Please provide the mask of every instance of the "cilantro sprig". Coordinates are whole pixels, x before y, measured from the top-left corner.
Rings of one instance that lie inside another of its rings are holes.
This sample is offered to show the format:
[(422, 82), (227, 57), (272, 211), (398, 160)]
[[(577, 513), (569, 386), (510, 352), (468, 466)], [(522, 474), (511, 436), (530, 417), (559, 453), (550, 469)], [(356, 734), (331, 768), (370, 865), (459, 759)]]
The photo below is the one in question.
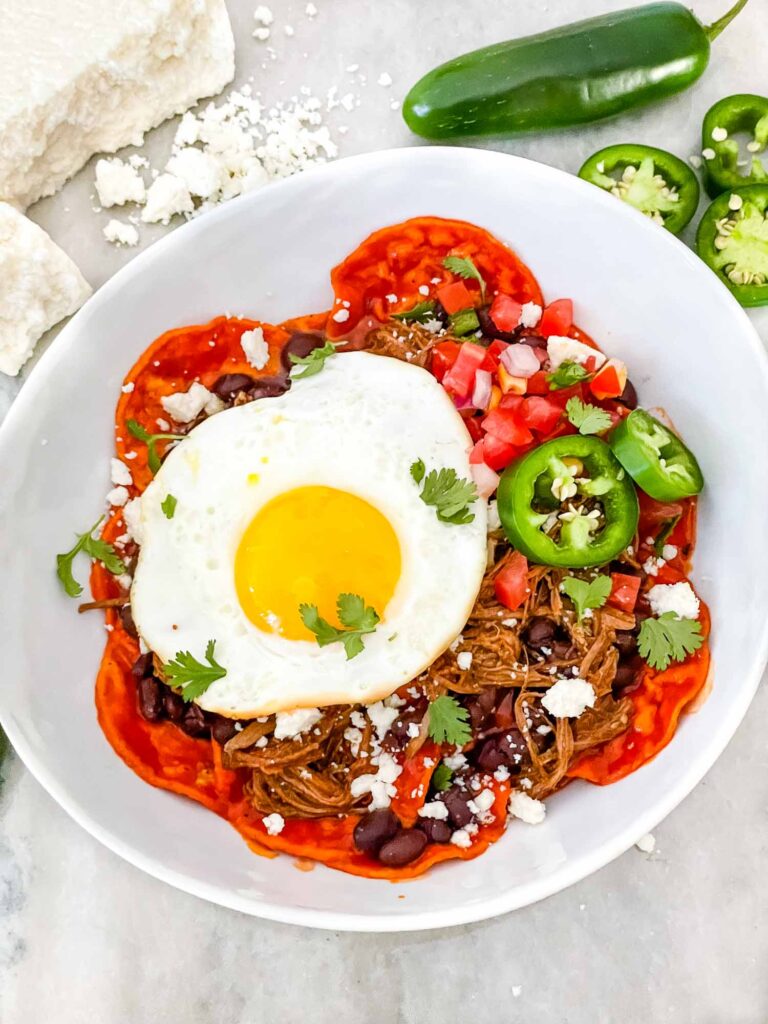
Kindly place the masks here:
[(443, 259), (443, 266), (450, 271), (464, 279), (474, 279), (479, 283), (481, 290), (481, 295), (483, 302), (485, 298), (486, 284), (481, 274), (471, 258), (458, 256), (449, 255)]
[(572, 576), (566, 577), (561, 584), (561, 589), (571, 600), (574, 604), (578, 621), (582, 620), (586, 610), (600, 608), (605, 604), (611, 592), (612, 586), (612, 579), (606, 575), (598, 575), (592, 581), (588, 582)]
[(564, 361), (552, 373), (548, 374), (547, 379), (551, 390), (557, 390), (569, 387), (581, 382), (586, 379), (589, 375), (582, 365), (571, 361)]
[(205, 657), (207, 665), (200, 662), (188, 651), (179, 651), (174, 659), (163, 666), (163, 670), (167, 681), (172, 687), (180, 687), (183, 700), (190, 701), (202, 695), (213, 683), (227, 675), (227, 670), (215, 661), (214, 656), (215, 640), (210, 640), (206, 646)]
[(161, 503), (161, 509), (167, 519), (171, 520), (174, 516), (177, 505), (177, 498), (173, 495), (169, 493)]
[(121, 575), (127, 571), (125, 564), (117, 554), (113, 546), (104, 540), (91, 536), (104, 520), (103, 515), (89, 530), (78, 536), (75, 544), (68, 552), (56, 555), (57, 575), (68, 596), (75, 598), (82, 594), (82, 587), (74, 577), (72, 568), (75, 557), (81, 552), (102, 563), (108, 571), (114, 575)]
[(456, 699), (447, 695), (441, 695), (430, 703), (428, 711), (430, 737), (439, 743), (447, 743), (457, 746), (462, 746), (470, 740), (472, 734), (469, 722), (469, 712)]
[(431, 786), (437, 792), (443, 792), (448, 790), (452, 786), (453, 772), (446, 764), (440, 763), (431, 776)]
[(663, 550), (669, 538), (680, 520), (681, 516), (679, 514), (664, 521), (653, 543), (654, 552), (658, 557), (662, 556)]
[(467, 507), (479, 496), (475, 484), (463, 478), (459, 478), (453, 468), (444, 468), (437, 471), (432, 469), (427, 475), (424, 462), (420, 458), (410, 466), (411, 476), (417, 485), (422, 484), (420, 498), (426, 505), (435, 507), (438, 520), (455, 525), (461, 525), (473, 521), (474, 515)]
[(135, 420), (129, 419), (126, 424), (129, 431), (133, 436), (147, 445), (147, 457), (148, 467), (153, 475), (157, 473), (161, 465), (161, 458), (156, 447), (158, 442), (164, 440), (174, 441), (183, 439), (186, 435), (174, 433), (162, 433), (152, 434), (148, 431)]
[(664, 670), (673, 662), (680, 662), (685, 660), (687, 656), (700, 648), (703, 642), (700, 623), (695, 620), (681, 618), (671, 611), (663, 614), (657, 618), (648, 618), (642, 621), (638, 638), (638, 649), (640, 654), (653, 669)]
[(572, 396), (566, 403), (566, 412), (568, 419), (573, 426), (577, 428), (580, 434), (587, 435), (599, 434), (605, 431), (610, 427), (612, 422), (611, 417), (606, 411), (597, 406), (584, 402), (576, 396)]
[(300, 357), (290, 352), (289, 358), (293, 366), (305, 367), (301, 372), (291, 371), (291, 377), (296, 380), (309, 378), (319, 373), (323, 368), (327, 359), (335, 354), (337, 349), (334, 343), (327, 341), (323, 346), (313, 349), (306, 357)]
[(406, 323), (410, 323), (414, 322), (423, 323), (433, 318), (436, 304), (433, 300), (426, 300), (418, 303), (409, 310), (391, 314), (392, 319), (398, 320)]
[(362, 653), (364, 647), (363, 636), (374, 632), (381, 618), (373, 607), (366, 605), (362, 597), (354, 594), (340, 594), (337, 603), (337, 611), (338, 617), (345, 629), (339, 629), (320, 616), (316, 604), (300, 604), (299, 611), (304, 625), (315, 635), (318, 645), (322, 647), (337, 642), (343, 643), (348, 661)]

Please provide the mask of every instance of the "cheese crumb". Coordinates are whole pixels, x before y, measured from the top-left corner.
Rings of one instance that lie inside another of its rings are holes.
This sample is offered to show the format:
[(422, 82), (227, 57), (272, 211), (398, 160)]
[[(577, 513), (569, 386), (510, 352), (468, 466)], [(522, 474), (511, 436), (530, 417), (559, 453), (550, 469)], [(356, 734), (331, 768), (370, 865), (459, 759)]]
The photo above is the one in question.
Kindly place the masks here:
[(472, 652), (466, 651), (462, 651), (457, 656), (457, 664), (460, 670), (465, 671), (470, 669), (472, 664), (473, 658)]
[(129, 539), (141, 545), (142, 541), (142, 531), (141, 502), (140, 498), (134, 498), (129, 501), (123, 506), (122, 513), (123, 522)]
[(636, 842), (636, 848), (642, 852), (649, 854), (654, 852), (656, 845), (656, 840), (652, 833), (648, 833)]
[(700, 603), (689, 582), (680, 582), (668, 585), (658, 584), (650, 589), (647, 596), (654, 615), (660, 616), (668, 612), (672, 612), (682, 619), (695, 619), (699, 617)]
[(392, 724), (399, 714), (397, 707), (387, 707), (383, 702), (379, 701), (366, 707), (366, 711), (375, 729), (379, 739), (383, 739), (389, 730)]
[(135, 382), (128, 382), (121, 387), (121, 393), (128, 394), (133, 392), (135, 388)]
[(269, 835), (276, 835), (283, 831), (285, 824), (283, 816), (276, 812), (274, 812), (262, 818), (262, 823)]
[(161, 398), (161, 404), (164, 410), (178, 423), (188, 423), (193, 421), (208, 405), (211, 400), (216, 397), (208, 389), (198, 382), (194, 382), (187, 392), (179, 392)]
[(544, 821), (546, 814), (546, 808), (543, 802), (535, 799), (520, 791), (512, 791), (510, 794), (508, 808), (510, 815), (532, 825), (539, 824)]
[(110, 491), (107, 495), (107, 502), (114, 507), (121, 507), (125, 505), (129, 498), (129, 493), (125, 486), (117, 486)]
[(255, 9), (253, 13), (253, 18), (257, 23), (268, 26), (274, 23), (274, 15), (272, 11), (268, 6), (259, 4)]
[(288, 738), (293, 739), (307, 731), (319, 721), (323, 713), (317, 708), (301, 708), (291, 712), (280, 712), (276, 714), (276, 722), (273, 737), (278, 740)]
[(605, 362), (606, 358), (601, 352), (589, 346), (570, 337), (556, 336), (550, 336), (547, 341), (547, 353), (551, 369), (555, 370), (564, 362), (573, 362), (583, 365), (590, 359), (594, 360), (594, 365), (597, 369)]
[(350, 792), (354, 799), (369, 793), (372, 797), (368, 809), (373, 810), (388, 807), (392, 799), (397, 793), (394, 783), (401, 773), (403, 769), (390, 754), (383, 752), (378, 756), (377, 774), (367, 774), (359, 776), (350, 783)]
[(147, 191), (146, 204), (141, 216), (142, 221), (149, 223), (160, 223), (167, 225), (173, 216), (180, 214), (190, 213), (195, 209), (189, 190), (183, 181), (171, 173), (163, 173), (155, 180)]
[(133, 482), (130, 470), (120, 459), (112, 457), (111, 462), (111, 482), (115, 485), (131, 485)]
[(348, 320), (350, 315), (348, 309), (344, 308), (341, 308), (335, 312), (332, 317), (333, 320), (339, 323), (343, 323)]
[(460, 848), (466, 849), (471, 846), (471, 838), (469, 832), (465, 829), (460, 829), (453, 832), (451, 836), (450, 843)]
[(107, 241), (120, 246), (132, 247), (137, 245), (139, 241), (139, 234), (137, 229), (134, 225), (125, 223), (113, 218), (109, 220), (103, 229), (104, 236)]
[(575, 718), (579, 717), (587, 707), (594, 707), (596, 696), (593, 686), (579, 676), (560, 678), (549, 688), (541, 699), (541, 704), (553, 717), (558, 718), (564, 717)]
[(264, 337), (262, 328), (258, 327), (243, 333), (240, 340), (243, 351), (249, 364), (258, 370), (263, 369), (267, 364), (269, 360), (269, 349)]
[(542, 307), (534, 302), (527, 302), (522, 305), (520, 324), (526, 328), (533, 328), (539, 323), (542, 313)]
[(449, 814), (448, 807), (442, 801), (436, 800), (422, 806), (417, 812), (420, 817), (441, 820), (447, 819)]
[(116, 158), (98, 160), (95, 170), (95, 185), (101, 206), (105, 208), (124, 205), (129, 202), (143, 204), (147, 196), (144, 181), (133, 166), (116, 157)]
[(393, 80), (391, 76), (388, 72), (382, 72), (377, 79), (377, 83), (379, 86), (387, 88), (393, 84)]

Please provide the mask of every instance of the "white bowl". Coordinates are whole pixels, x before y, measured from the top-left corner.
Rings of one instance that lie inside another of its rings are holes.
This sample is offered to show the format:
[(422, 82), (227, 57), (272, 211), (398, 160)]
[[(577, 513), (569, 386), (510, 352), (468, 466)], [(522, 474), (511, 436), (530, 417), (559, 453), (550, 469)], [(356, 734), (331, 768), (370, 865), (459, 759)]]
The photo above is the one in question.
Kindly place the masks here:
[[(186, 891), (223, 905), (279, 921), (336, 929), (397, 931), (459, 924), (500, 914), (552, 894), (608, 863), (659, 822), (706, 773), (734, 732), (759, 682), (768, 647), (768, 530), (768, 476), (760, 463), (768, 447), (768, 366), (761, 344), (743, 311), (709, 270), (675, 238), (600, 190), (559, 171), (511, 156), (465, 149), (425, 148), (385, 152), (343, 161), (253, 193), (177, 230), (129, 264), (87, 303), (35, 368), (0, 431), (0, 620), (3, 674), (0, 719), (22, 760), (65, 810), (104, 844), (140, 868)], [(105, 635), (98, 615), (79, 616), (55, 580), (54, 558), (98, 513), (106, 491), (114, 406), (124, 374), (153, 337), (176, 325), (202, 323), (226, 310), (272, 321), (330, 306), (329, 270), (373, 229), (425, 213), (464, 219), (487, 228), (514, 247), (536, 274), (547, 298), (574, 297), (578, 322), (609, 352), (626, 360), (644, 403), (666, 407), (701, 461), (708, 486), (701, 501), (694, 576), (713, 613), (714, 689), (700, 712), (685, 717), (673, 742), (654, 761), (618, 784), (603, 789), (577, 782), (549, 801), (547, 821), (537, 828), (515, 822), (497, 844), (475, 861), (450, 863), (407, 885), (356, 878), (320, 867), (304, 874), (286, 857), (270, 860), (255, 856), (231, 826), (192, 802), (150, 787), (131, 772), (110, 748), (96, 722), (92, 690)]]

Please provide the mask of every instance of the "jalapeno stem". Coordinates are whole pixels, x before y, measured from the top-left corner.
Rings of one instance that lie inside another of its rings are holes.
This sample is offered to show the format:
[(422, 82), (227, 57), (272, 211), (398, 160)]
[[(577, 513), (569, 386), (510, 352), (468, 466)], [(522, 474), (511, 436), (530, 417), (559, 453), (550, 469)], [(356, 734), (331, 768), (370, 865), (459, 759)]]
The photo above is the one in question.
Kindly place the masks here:
[(723, 16), (709, 26), (705, 26), (704, 30), (710, 42), (717, 38), (722, 32), (741, 11), (747, 4), (749, 0), (738, 0)]

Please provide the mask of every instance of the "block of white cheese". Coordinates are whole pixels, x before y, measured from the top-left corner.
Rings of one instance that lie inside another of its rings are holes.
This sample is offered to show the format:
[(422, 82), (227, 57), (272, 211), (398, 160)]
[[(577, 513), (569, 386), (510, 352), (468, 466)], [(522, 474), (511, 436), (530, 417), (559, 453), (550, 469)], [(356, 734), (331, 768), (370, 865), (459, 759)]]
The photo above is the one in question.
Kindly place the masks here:
[(45, 332), (65, 317), (75, 312), (91, 294), (91, 289), (74, 263), (51, 239), (45, 231), (8, 204), (0, 202), (0, 372), (15, 376), (33, 352), (36, 343)]
[(234, 43), (224, 0), (2, 0), (0, 7), (0, 198), (24, 209), (39, 198), (53, 193), (96, 152), (112, 152), (124, 146), (141, 144), (146, 131), (171, 116), (184, 111), (201, 98), (218, 93), (234, 76)]

